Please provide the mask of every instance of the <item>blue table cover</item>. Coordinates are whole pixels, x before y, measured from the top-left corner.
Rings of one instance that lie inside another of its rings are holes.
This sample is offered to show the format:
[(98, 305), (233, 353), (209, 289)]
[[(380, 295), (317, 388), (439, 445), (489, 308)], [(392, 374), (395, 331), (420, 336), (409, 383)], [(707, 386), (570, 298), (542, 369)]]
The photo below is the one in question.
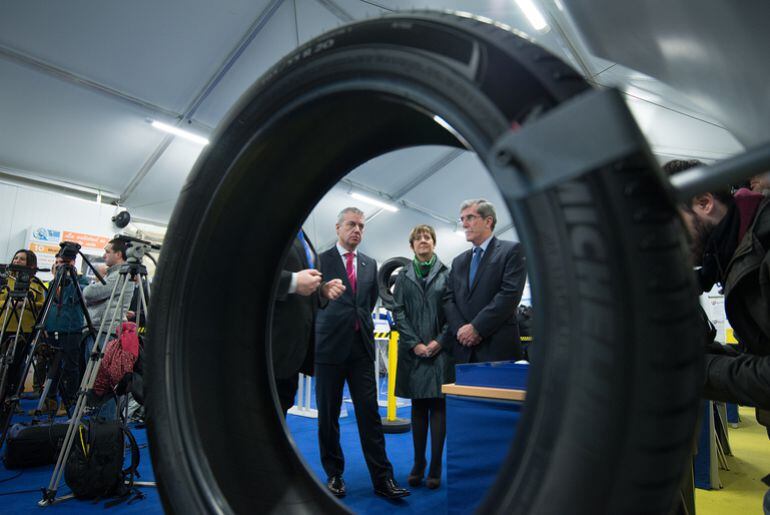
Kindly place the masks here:
[(498, 362), (493, 362), (460, 364), (456, 365), (456, 385), (501, 388), (522, 390), (526, 389), (529, 369), (529, 363), (517, 363), (510, 361), (502, 361)]
[(521, 415), (522, 404), (518, 402), (447, 395), (447, 480), (448, 514), (453, 515), (470, 515), (480, 503), (494, 481), (500, 466), (507, 455)]

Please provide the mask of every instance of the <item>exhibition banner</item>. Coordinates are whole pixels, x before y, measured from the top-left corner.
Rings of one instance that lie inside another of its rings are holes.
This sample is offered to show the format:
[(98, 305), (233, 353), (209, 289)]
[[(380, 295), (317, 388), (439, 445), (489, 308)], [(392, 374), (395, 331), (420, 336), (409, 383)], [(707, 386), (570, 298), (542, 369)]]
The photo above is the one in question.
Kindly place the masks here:
[[(81, 250), (95, 266), (103, 262), (104, 248), (110, 238), (103, 235), (97, 235), (47, 227), (33, 226), (28, 230), (25, 247), (33, 251), (37, 256), (39, 268), (50, 269), (54, 263), (56, 254), (59, 250), (59, 243), (63, 241), (71, 241), (81, 244)], [(80, 256), (76, 260), (76, 266), (81, 273), (89, 276), (93, 275), (85, 264)], [(48, 281), (52, 279), (52, 274), (48, 272), (39, 272), (38, 276), (41, 280)]]

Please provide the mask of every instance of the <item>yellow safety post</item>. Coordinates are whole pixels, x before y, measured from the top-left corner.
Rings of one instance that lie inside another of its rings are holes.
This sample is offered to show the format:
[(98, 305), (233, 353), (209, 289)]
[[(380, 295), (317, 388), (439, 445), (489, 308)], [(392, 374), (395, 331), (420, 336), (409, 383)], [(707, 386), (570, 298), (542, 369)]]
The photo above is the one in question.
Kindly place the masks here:
[(387, 408), (387, 421), (394, 421), (396, 417), (396, 409), (395, 386), (397, 369), (398, 349), (398, 345), (399, 335), (397, 331), (391, 331), (389, 342), (388, 355), (388, 377)]
[(397, 406), (395, 392), (396, 379), (398, 356), (398, 348), (399, 334), (395, 330), (390, 333), (388, 348), (388, 372), (387, 395), (387, 411), (386, 416), (383, 421), (383, 431), (387, 433), (401, 433), (410, 431), (410, 420), (396, 417), (396, 412)]

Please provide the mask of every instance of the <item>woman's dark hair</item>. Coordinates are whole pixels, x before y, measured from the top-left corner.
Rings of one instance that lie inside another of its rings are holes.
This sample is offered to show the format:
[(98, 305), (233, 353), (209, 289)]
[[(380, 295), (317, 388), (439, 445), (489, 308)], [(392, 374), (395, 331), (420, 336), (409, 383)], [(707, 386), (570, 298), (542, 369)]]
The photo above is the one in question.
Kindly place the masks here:
[(28, 249), (20, 249), (15, 252), (13, 257), (15, 258), (18, 254), (22, 253), (26, 255), (26, 267), (37, 268), (37, 259), (36, 254), (32, 251)]
[(434, 245), (436, 244), (436, 234), (434, 228), (429, 225), (422, 224), (414, 227), (410, 233), (409, 238), (409, 243), (411, 248), (414, 241), (419, 235), (424, 233), (430, 235), (433, 241)]

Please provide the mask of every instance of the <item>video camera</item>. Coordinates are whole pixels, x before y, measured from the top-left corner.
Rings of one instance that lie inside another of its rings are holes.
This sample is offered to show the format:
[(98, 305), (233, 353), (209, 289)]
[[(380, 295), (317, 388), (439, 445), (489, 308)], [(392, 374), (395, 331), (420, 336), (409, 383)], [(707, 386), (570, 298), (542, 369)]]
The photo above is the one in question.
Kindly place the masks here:
[(5, 266), (6, 274), (13, 275), (15, 280), (14, 289), (16, 291), (27, 291), (31, 285), (32, 278), (39, 269), (37, 268), (11, 264)]
[(66, 261), (73, 261), (76, 259), (79, 252), (81, 248), (81, 245), (75, 242), (68, 241), (64, 241), (60, 243), (60, 250), (58, 253), (59, 257)]
[(126, 235), (119, 234), (115, 235), (115, 239), (125, 242), (127, 247), (126, 255), (127, 261), (139, 261), (151, 250), (160, 250), (161, 246), (146, 240), (144, 240)]

